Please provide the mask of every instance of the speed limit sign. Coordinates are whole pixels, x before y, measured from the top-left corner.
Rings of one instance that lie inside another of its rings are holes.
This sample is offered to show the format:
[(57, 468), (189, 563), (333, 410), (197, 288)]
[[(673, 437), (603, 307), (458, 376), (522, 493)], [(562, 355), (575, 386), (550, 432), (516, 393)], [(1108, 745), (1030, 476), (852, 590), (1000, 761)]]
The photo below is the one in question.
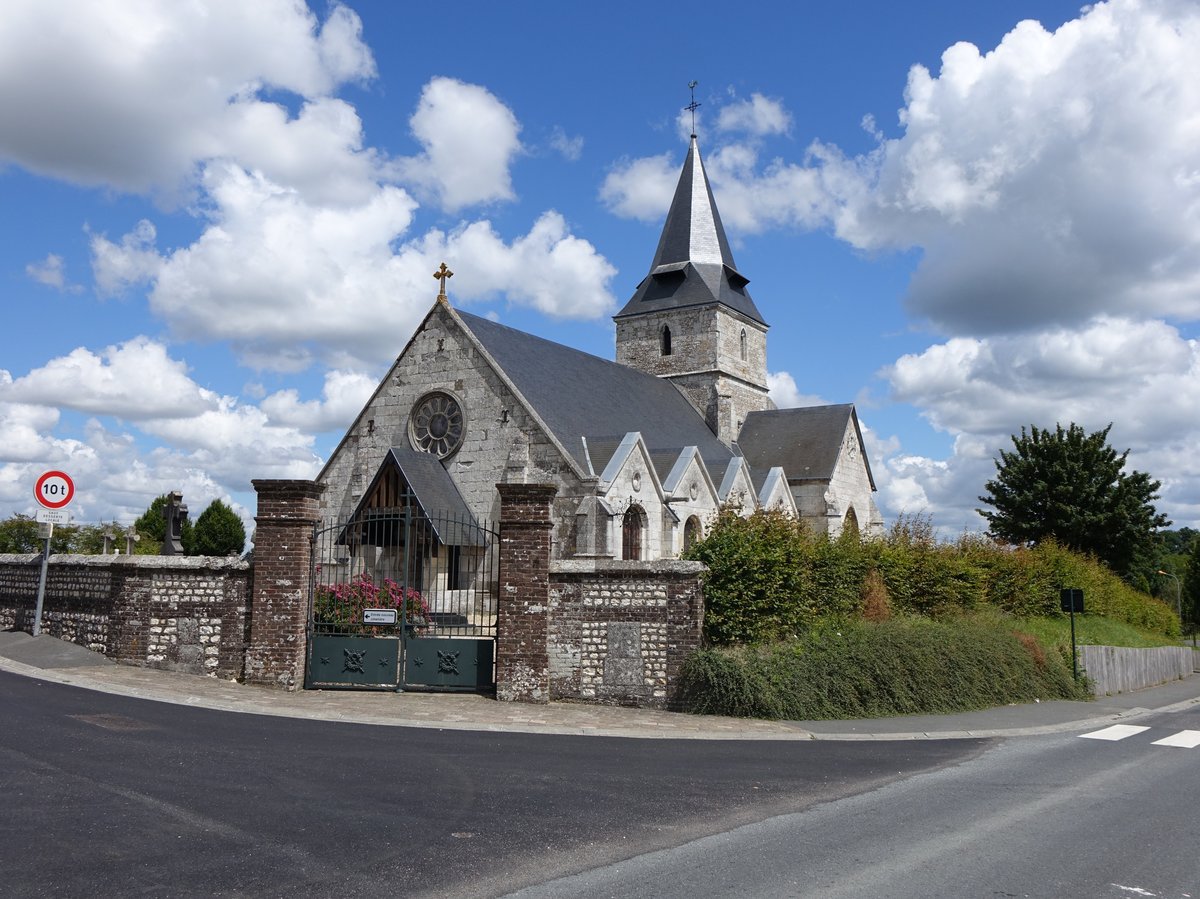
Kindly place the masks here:
[(48, 509), (63, 509), (73, 500), (75, 490), (73, 482), (69, 475), (61, 471), (47, 471), (38, 478), (35, 488), (35, 497), (40, 505)]

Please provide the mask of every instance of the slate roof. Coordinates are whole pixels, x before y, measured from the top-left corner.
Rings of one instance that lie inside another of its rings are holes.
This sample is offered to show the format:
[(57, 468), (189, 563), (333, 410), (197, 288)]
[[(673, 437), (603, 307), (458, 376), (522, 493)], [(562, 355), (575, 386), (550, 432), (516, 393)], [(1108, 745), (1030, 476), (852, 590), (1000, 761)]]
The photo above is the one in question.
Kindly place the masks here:
[(660, 451), (673, 451), (676, 456), (686, 446), (696, 446), (709, 469), (723, 471), (733, 452), (716, 437), (683, 394), (669, 381), (458, 310), (457, 314), (566, 449), (586, 471), (587, 459), (581, 438), (586, 438), (594, 471), (599, 475), (626, 433), (639, 431), (658, 468)]
[[(852, 403), (748, 413), (739, 435), (737, 445), (755, 472), (767, 472), (772, 466), (782, 466), (789, 480), (831, 479), (848, 424), (852, 423), (862, 453), (863, 444), (855, 410)], [(864, 452), (863, 459), (871, 486), (876, 489), (868, 460)]]
[(632, 298), (614, 318), (618, 319), (643, 313), (690, 306), (720, 303), (765, 326), (766, 324), (745, 287), (749, 281), (736, 268), (699, 152), (697, 140), (693, 134), (689, 149), (648, 276), (638, 286)]
[(483, 545), (484, 541), (477, 521), (466, 504), (449, 474), (436, 456), (407, 447), (391, 447), (353, 516), (356, 520), (361, 515), (367, 519), (394, 516), (397, 510), (384, 508), (374, 515), (375, 510), (365, 507), (389, 465), (395, 466), (410, 489), (441, 544), (462, 546)]

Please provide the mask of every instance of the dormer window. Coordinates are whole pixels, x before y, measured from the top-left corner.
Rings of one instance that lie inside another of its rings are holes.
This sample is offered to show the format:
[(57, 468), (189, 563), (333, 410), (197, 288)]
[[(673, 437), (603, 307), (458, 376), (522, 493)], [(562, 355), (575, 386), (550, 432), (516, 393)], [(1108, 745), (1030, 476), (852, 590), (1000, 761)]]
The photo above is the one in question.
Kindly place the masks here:
[(672, 336), (669, 326), (663, 326), (661, 333), (661, 356), (668, 356), (672, 355)]

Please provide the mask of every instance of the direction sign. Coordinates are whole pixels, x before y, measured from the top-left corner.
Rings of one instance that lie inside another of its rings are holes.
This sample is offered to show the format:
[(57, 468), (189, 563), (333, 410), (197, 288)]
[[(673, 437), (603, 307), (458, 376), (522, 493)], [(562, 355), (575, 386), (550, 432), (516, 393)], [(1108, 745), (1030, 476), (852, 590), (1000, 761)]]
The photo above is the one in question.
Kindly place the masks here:
[(368, 608), (363, 610), (363, 623), (370, 625), (394, 625), (397, 621), (397, 609), (386, 609)]
[(38, 479), (35, 486), (35, 497), (40, 505), (48, 509), (62, 509), (69, 505), (73, 498), (75, 490), (72, 479), (65, 472), (53, 470), (43, 473)]

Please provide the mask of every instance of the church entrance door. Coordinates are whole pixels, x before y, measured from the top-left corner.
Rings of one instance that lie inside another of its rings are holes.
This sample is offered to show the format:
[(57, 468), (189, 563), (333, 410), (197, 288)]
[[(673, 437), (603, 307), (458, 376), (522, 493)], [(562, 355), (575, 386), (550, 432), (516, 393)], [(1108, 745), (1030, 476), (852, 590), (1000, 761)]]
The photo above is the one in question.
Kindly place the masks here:
[(466, 516), (429, 516), (414, 502), (395, 507), (363, 509), (348, 521), (322, 524), (313, 533), (305, 687), (327, 689), (487, 691), (493, 689), (498, 587), (498, 531)]

